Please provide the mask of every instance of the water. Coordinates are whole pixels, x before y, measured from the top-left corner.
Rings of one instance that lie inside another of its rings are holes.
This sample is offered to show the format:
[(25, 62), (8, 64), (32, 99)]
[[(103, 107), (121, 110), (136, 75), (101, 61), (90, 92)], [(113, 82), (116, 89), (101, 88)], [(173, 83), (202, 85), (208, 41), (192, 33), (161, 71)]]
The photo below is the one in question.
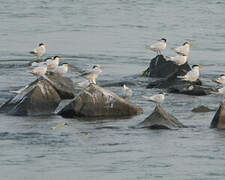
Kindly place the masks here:
[[(203, 104), (213, 108), (218, 108), (221, 97), (213, 95), (203, 97), (169, 94), (162, 107), (179, 119), (182, 123), (192, 127), (174, 131), (162, 130), (152, 131), (145, 129), (136, 129), (132, 127), (143, 121), (154, 109), (154, 105), (143, 100), (142, 95), (151, 95), (159, 92), (158, 89), (144, 89), (149, 79), (135, 77), (148, 67), (150, 58), (156, 55), (152, 52), (147, 51), (144, 46), (163, 36), (168, 39), (168, 47), (163, 54), (174, 55), (170, 48), (180, 45), (185, 41), (191, 41), (197, 45), (191, 49), (190, 64), (200, 64), (206, 66), (201, 71), (201, 76), (204, 83), (209, 84), (211, 79), (224, 72), (225, 20), (224, 12), (225, 6), (224, 1), (194, 0), (185, 1), (115, 0), (104, 1), (100, 0), (84, 1), (74, 0), (54, 1), (50, 0), (34, 1), (1, 0), (0, 13), (0, 55), (1, 74), (0, 79), (0, 104), (13, 96), (9, 91), (14, 90), (31, 82), (35, 79), (23, 65), (35, 58), (28, 52), (41, 42), (48, 42), (47, 56), (59, 55), (64, 57), (66, 61), (80, 68), (88, 68), (95, 64), (102, 64), (105, 68), (103, 74), (98, 80), (100, 82), (104, 80), (134, 80), (139, 85), (131, 87), (135, 93), (131, 101), (144, 108), (144, 114), (128, 119), (111, 119), (95, 121), (85, 121), (81, 119), (64, 119), (59, 116), (19, 117), (0, 115), (0, 179), (121, 179), (211, 179), (224, 179), (225, 151), (225, 132), (208, 128), (215, 112), (195, 114), (191, 112), (193, 108)], [(53, 130), (51, 128), (63, 122), (67, 122), (69, 126)], [(72, 72), (68, 74), (75, 82), (80, 80)], [(116, 93), (120, 92), (120, 87), (107, 88)]]

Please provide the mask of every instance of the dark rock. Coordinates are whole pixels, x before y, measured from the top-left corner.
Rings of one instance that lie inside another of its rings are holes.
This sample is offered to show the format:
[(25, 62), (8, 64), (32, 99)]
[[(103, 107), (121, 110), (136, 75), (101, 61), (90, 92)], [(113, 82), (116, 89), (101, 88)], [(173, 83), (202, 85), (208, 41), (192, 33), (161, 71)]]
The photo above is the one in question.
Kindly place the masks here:
[(177, 74), (176, 73), (171, 75), (166, 78), (154, 81), (155, 82), (150, 82), (147, 86), (147, 88), (151, 88), (168, 89), (166, 90), (170, 93), (175, 93), (191, 95), (201, 96), (211, 94), (212, 91), (215, 91), (211, 88), (202, 86), (202, 82), (199, 79), (195, 82), (184, 81), (184, 80), (177, 78)]
[(72, 81), (70, 79), (56, 75), (50, 75), (46, 78), (48, 79), (40, 78), (31, 83), (28, 87), (5, 103), (0, 107), (0, 112), (6, 113), (12, 115), (41, 115), (52, 114), (55, 110), (62, 99), (70, 99), (75, 97), (75, 93), (73, 89)]
[(213, 89), (197, 85), (179, 84), (181, 85), (175, 85), (170, 87), (167, 91), (170, 93), (174, 93), (190, 95), (198, 96), (202, 96), (211, 94), (212, 90)]
[(215, 114), (211, 123), (210, 128), (212, 128), (225, 129), (225, 102), (223, 102), (225, 101), (221, 102), (221, 104), (219, 108)]
[(176, 129), (186, 127), (181, 123), (173, 116), (169, 114), (160, 106), (156, 106), (156, 107), (151, 115), (146, 118), (143, 122), (139, 124), (139, 127), (154, 129)]
[(192, 112), (200, 113), (201, 112), (207, 112), (216, 111), (213, 109), (211, 109), (205, 106), (202, 105), (197, 107), (193, 109), (192, 108)]
[(104, 89), (94, 84), (90, 84), (89, 86), (81, 91), (77, 97), (76, 97), (69, 103), (60, 110), (57, 114), (61, 115), (64, 117), (72, 117), (76, 116), (85, 117), (110, 117), (131, 116), (136, 115), (142, 112), (142, 108), (138, 107), (123, 99), (118, 96), (112, 92)]
[(178, 76), (182, 76), (186, 74), (187, 72), (191, 70), (190, 66), (186, 63), (180, 66), (171, 61), (167, 61), (164, 57), (163, 55), (158, 55), (150, 61), (150, 65), (149, 68), (143, 73), (148, 77), (166, 77), (171, 76), (175, 74)]
[(47, 74), (48, 80), (48, 82), (52, 85), (59, 95), (61, 99), (70, 99), (74, 98), (77, 93), (76, 93), (74, 89), (73, 82), (72, 80), (66, 77), (64, 77), (58, 74), (52, 73), (48, 75)]

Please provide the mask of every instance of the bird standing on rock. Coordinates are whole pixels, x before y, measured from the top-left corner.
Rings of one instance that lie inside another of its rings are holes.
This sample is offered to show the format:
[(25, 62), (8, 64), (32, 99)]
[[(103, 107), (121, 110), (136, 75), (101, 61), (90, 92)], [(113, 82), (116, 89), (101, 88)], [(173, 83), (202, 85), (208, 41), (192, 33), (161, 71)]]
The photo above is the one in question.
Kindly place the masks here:
[(47, 68), (47, 70), (53, 72), (58, 68), (59, 62), (61, 60), (65, 60), (61, 57), (57, 56), (53, 57), (55, 58), (49, 59), (46, 61), (47, 65), (48, 70)]
[(122, 97), (125, 99), (129, 99), (132, 95), (133, 94), (131, 89), (129, 88), (124, 84), (122, 86), (122, 90), (123, 94), (122, 92)]
[(31, 51), (29, 52), (32, 54), (34, 54), (39, 57), (43, 56), (46, 52), (46, 47), (49, 45), (46, 43), (40, 43), (39, 46)]
[(158, 42), (148, 46), (146, 46), (146, 48), (151, 50), (157, 53), (157, 55), (161, 54), (162, 51), (166, 48), (166, 44), (167, 40), (164, 38), (157, 40)]
[(86, 73), (81, 74), (81, 76), (89, 80), (90, 83), (92, 83), (96, 84), (96, 79), (97, 79), (99, 75), (102, 71), (104, 69), (103, 66), (97, 65), (95, 65), (91, 68), (93, 69), (88, 72), (84, 72)]
[(64, 63), (62, 65), (57, 67), (54, 71), (54, 72), (62, 75), (67, 73), (68, 71), (68, 66), (72, 66), (72, 64)]
[(165, 55), (165, 59), (173, 62), (180, 66), (181, 65), (185, 64), (187, 62), (187, 58), (190, 58), (192, 56), (181, 55), (179, 55), (174, 57), (166, 56)]
[(187, 75), (182, 76), (178, 76), (176, 77), (186, 81), (193, 82), (194, 82), (199, 79), (200, 74), (199, 71), (200, 68), (203, 68), (203, 66), (197, 65), (193, 65), (192, 68), (193, 69), (186, 74)]
[(145, 100), (153, 102), (157, 104), (159, 106), (162, 102), (163, 104), (163, 102), (165, 98), (166, 93), (162, 92), (156, 95), (150, 96), (152, 97), (143, 96), (143, 97)]
[(183, 45), (175, 48), (173, 48), (171, 49), (177, 53), (177, 54), (187, 56), (190, 50), (190, 46), (193, 46), (193, 43), (189, 42), (185, 42)]
[(34, 68), (30, 71), (29, 72), (34, 75), (40, 76), (44, 76), (46, 74), (47, 70), (47, 64), (42, 64), (44, 65), (40, 66)]

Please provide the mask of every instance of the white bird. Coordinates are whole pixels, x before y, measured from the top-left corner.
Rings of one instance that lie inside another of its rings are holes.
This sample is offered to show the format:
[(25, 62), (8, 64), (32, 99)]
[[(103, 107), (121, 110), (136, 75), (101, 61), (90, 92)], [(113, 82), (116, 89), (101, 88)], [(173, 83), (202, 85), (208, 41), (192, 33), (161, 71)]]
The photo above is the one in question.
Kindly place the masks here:
[(132, 95), (133, 93), (131, 89), (129, 88), (124, 84), (122, 86), (122, 97), (125, 99), (129, 99)]
[(148, 46), (146, 46), (146, 48), (151, 50), (155, 52), (157, 52), (157, 54), (161, 54), (161, 50), (162, 51), (166, 48), (166, 44), (167, 40), (164, 38), (161, 39), (156, 41), (160, 41), (158, 42)]
[(218, 92), (216, 93), (223, 95), (225, 95), (225, 86), (222, 88), (218, 89)]
[(90, 83), (92, 83), (96, 84), (96, 80), (101, 72), (102, 72), (103, 68), (103, 66), (98, 65), (94, 65), (92, 69), (93, 70), (88, 71), (90, 72), (86, 72), (82, 74), (81, 75), (81, 76), (89, 80)]
[(163, 104), (163, 102), (165, 98), (166, 93), (160, 92), (162, 93), (160, 93), (156, 95), (150, 96), (152, 97), (143, 96), (144, 99), (155, 103), (158, 105), (160, 105), (162, 102)]
[(46, 52), (46, 47), (49, 45), (46, 43), (40, 43), (39, 46), (31, 51), (29, 52), (32, 54), (34, 54), (39, 57), (43, 56)]
[(221, 74), (220, 77), (216, 78), (218, 79), (212, 80), (212, 81), (218, 84), (225, 85), (225, 74)]
[(182, 55), (183, 55), (187, 56), (190, 50), (190, 46), (193, 46), (193, 43), (189, 42), (185, 42), (183, 45), (175, 48), (173, 48), (171, 49), (177, 53), (177, 54)]
[(26, 86), (21, 88), (22, 89), (11, 91), (10, 92), (14, 94), (19, 94), (29, 86), (27, 84)]
[(190, 58), (191, 56), (182, 55), (178, 55), (174, 57), (169, 56), (165, 56), (165, 59), (173, 62), (177, 64), (178, 65), (182, 65), (186, 63), (187, 62), (187, 58)]
[(46, 60), (47, 66), (47, 71), (51, 71), (52, 72), (56, 71), (57, 67), (58, 69), (59, 61), (62, 60), (63, 60), (63, 58), (58, 56), (55, 56), (54, 58)]
[(54, 72), (62, 75), (67, 73), (68, 71), (68, 66), (72, 66), (72, 64), (64, 63), (63, 64), (57, 67)]
[(204, 68), (202, 67), (204, 66), (194, 65), (192, 66), (192, 70), (187, 73), (186, 75), (182, 76), (177, 76), (177, 77), (186, 81), (193, 82), (194, 82), (198, 79), (200, 75), (199, 70), (200, 68)]
[(34, 68), (30, 71), (29, 72), (34, 75), (40, 76), (44, 76), (47, 71), (47, 65), (45, 64), (41, 66), (39, 66)]

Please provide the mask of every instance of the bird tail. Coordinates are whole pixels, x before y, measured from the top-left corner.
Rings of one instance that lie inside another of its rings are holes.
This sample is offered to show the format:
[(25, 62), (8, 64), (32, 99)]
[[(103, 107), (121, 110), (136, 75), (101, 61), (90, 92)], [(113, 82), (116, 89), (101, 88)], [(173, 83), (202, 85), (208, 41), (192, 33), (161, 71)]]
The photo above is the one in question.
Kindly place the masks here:
[(150, 50), (154, 50), (154, 48), (150, 45), (146, 45), (145, 48)]
[(186, 78), (183, 76), (177, 76), (177, 78), (182, 79)]
[(144, 99), (152, 102), (156, 102), (150, 97), (144, 96), (142, 96)]
[(28, 52), (31, 54), (35, 54), (35, 52), (33, 51)]

